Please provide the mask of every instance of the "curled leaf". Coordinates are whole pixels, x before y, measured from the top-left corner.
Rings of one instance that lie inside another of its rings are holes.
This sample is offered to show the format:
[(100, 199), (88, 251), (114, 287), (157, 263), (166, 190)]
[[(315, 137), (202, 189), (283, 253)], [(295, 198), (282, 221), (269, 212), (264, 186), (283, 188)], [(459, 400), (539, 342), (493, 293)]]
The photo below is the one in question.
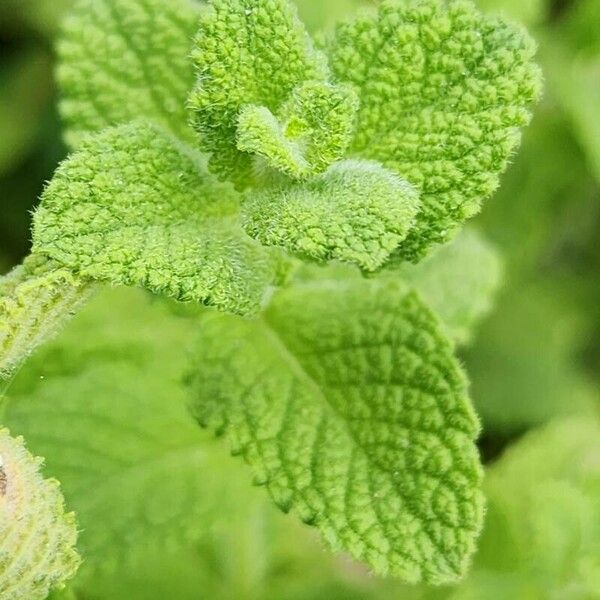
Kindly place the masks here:
[(280, 246), (297, 255), (319, 261), (338, 260), (354, 263), (366, 271), (372, 271), (381, 267), (410, 230), (419, 207), (417, 191), (394, 173), (373, 162), (361, 161), (343, 161), (335, 164), (323, 174), (297, 184), (285, 184), (251, 192), (243, 208), (243, 221), (246, 231), (266, 246)]

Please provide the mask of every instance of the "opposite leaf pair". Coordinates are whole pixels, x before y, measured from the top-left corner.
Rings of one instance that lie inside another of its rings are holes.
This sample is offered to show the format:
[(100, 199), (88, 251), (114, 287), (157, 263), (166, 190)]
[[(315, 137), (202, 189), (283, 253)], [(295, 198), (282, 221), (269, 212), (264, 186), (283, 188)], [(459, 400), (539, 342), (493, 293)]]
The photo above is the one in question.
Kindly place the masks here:
[[(162, 0), (81, 1), (60, 47), (63, 111), (71, 128), (68, 139), (86, 142), (60, 169), (45, 193), (35, 220), (33, 251), (52, 258), (84, 278), (144, 287), (185, 300), (201, 301), (241, 315), (256, 312), (285, 272), (285, 261), (270, 245), (319, 261), (337, 259), (353, 263), (370, 272), (391, 259), (418, 259), (477, 209), (482, 199), (491, 193), (529, 115), (527, 108), (538, 94), (539, 71), (531, 61), (535, 47), (525, 34), (495, 19), (481, 15), (470, 2), (430, 0), (390, 1), (335, 30), (318, 51), (287, 0), (214, 0), (206, 7), (180, 0), (165, 5)], [(192, 54), (196, 75), (187, 58), (187, 43), (199, 20), (200, 27)], [(198, 137), (187, 126), (185, 86), (193, 90), (187, 105)], [(208, 174), (204, 158), (193, 146), (209, 153), (209, 168), (236, 188)], [(82, 31), (100, 47), (92, 56)], [(120, 53), (118, 63), (101, 57)], [(106, 126), (120, 125), (117, 129), (96, 134)]]
[[(243, 454), (281, 508), (297, 507), (303, 519), (318, 526), (331, 546), (346, 549), (380, 573), (391, 572), (409, 581), (445, 582), (462, 576), (482, 521), (481, 476), (474, 441), (479, 427), (466, 393), (466, 381), (441, 326), (411, 285), (389, 279), (314, 277), (272, 295), (272, 287), (286, 279), (290, 259), (282, 250), (319, 261), (339, 259), (373, 272), (390, 259), (418, 259), (477, 209), (482, 198), (491, 192), (528, 116), (526, 106), (537, 96), (538, 70), (531, 62), (533, 44), (517, 30), (478, 13), (471, 3), (438, 0), (386, 1), (375, 11), (337, 28), (320, 51), (314, 47), (290, 4), (283, 0), (213, 0), (204, 10), (184, 0), (81, 0), (60, 46), (63, 107), (77, 151), (60, 166), (35, 216), (32, 282), (46, 290), (49, 273), (68, 274), (74, 286), (90, 281), (143, 286), (151, 291), (245, 315), (265, 311), (254, 322), (214, 313), (201, 322), (204, 336), (192, 375), (195, 411), (200, 421), (228, 431), (236, 451)], [(198, 137), (188, 126), (185, 103), (195, 79), (187, 48), (200, 20), (193, 58), (197, 71), (189, 106)]]

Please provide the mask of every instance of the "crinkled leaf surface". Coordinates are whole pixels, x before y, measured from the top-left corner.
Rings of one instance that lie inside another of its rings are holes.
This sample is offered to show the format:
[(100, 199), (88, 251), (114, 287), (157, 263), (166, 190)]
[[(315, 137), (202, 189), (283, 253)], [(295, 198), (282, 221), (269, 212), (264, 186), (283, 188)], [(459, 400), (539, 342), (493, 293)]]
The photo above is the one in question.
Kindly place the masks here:
[(248, 321), (215, 313), (204, 318), (196, 355), (197, 368), (190, 379), (194, 412), (200, 422), (228, 435), (235, 453), (241, 454), (254, 470), (256, 482), (265, 485), (276, 504), (286, 511), (295, 508), (302, 520), (317, 526), (328, 544), (368, 563), (377, 573), (390, 573), (407, 581), (448, 582), (464, 574), (482, 519), (481, 471), (474, 441), (479, 426), (467, 395), (464, 375), (437, 323), (417, 295), (396, 282), (358, 280), (345, 283), (322, 281), (292, 288), (277, 294), (261, 320)]
[(32, 449), (47, 456), (47, 471), (60, 479), (70, 506), (78, 512), (79, 544), (84, 560), (64, 599), (177, 600), (252, 598), (283, 600), (343, 598), (357, 600), (364, 597), (360, 591), (350, 593), (356, 576), (348, 574), (344, 564), (323, 553), (315, 533), (279, 513), (259, 489), (252, 488), (246, 467), (224, 453), (219, 442), (196, 425), (186, 408), (180, 377), (189, 359), (184, 349), (198, 329), (195, 315), (180, 319), (181, 305), (155, 299), (138, 290), (123, 288), (101, 291), (52, 343), (45, 346), (19, 373), (11, 386), (6, 418), (13, 431), (26, 435)]
[(342, 161), (335, 164), (326, 172), (303, 183), (278, 185), (250, 192), (242, 210), (243, 225), (248, 234), (267, 246), (280, 246), (300, 256), (321, 261), (335, 259), (356, 264), (364, 270), (372, 271), (382, 266), (401, 241), (406, 237), (418, 210), (418, 197), (416, 191), (396, 174), (381, 167), (378, 163), (365, 161)]
[(23, 439), (12, 437), (7, 429), (0, 427), (0, 597), (4, 600), (44, 600), (52, 588), (61, 586), (77, 571), (80, 559), (74, 547), (78, 536), (74, 513), (65, 513), (63, 497), (56, 480), (44, 478), (40, 471), (42, 460), (31, 455), (25, 446)]
[(482, 200), (495, 190), (499, 177), (519, 140), (519, 128), (529, 122), (529, 105), (539, 96), (540, 72), (532, 61), (536, 46), (525, 32), (496, 18), (481, 15), (472, 3), (459, 0), (385, 0), (376, 12), (365, 13), (348, 23), (339, 25), (327, 45), (332, 71), (339, 80), (354, 85), (360, 96), (357, 134), (350, 148), (350, 154), (380, 161), (419, 188), (423, 205), (417, 225), (398, 250), (401, 257), (413, 260), (420, 258), (432, 244), (444, 241), (453, 228), (478, 211)]
[(254, 168), (252, 155), (237, 149), (238, 116), (245, 105), (263, 106), (275, 116), (296, 87), (306, 81), (326, 81), (328, 70), (324, 56), (316, 51), (297, 14), (295, 6), (286, 0), (213, 0), (202, 14), (200, 26), (192, 56), (197, 72), (197, 84), (188, 102), (193, 115), (193, 123), (200, 135), (200, 147), (211, 154), (210, 166), (219, 175), (234, 181), (240, 187), (247, 185), (252, 178)]
[(470, 341), (474, 328), (489, 311), (500, 285), (502, 276), (502, 263), (497, 252), (476, 230), (466, 228), (449, 243), (439, 248), (417, 265), (405, 263), (390, 273), (393, 277), (398, 277), (414, 286), (442, 321), (447, 332), (456, 343), (464, 344)]
[(39, 255), (31, 255), (22, 264), (0, 279), (0, 378), (9, 374), (15, 368), (38, 346), (53, 336), (61, 327), (93, 293), (93, 286), (75, 279), (69, 271)]
[(329, 165), (342, 157), (351, 140), (358, 103), (358, 99), (351, 88), (327, 83), (310, 81), (295, 88), (290, 98), (281, 109), (281, 121), (277, 119), (269, 109), (263, 106), (248, 105), (241, 110), (238, 123), (237, 144), (238, 149), (263, 157), (267, 165), (293, 178), (300, 178), (324, 171)]
[(34, 250), (54, 259), (81, 277), (128, 285), (142, 285), (154, 292), (167, 294), (180, 300), (199, 301), (234, 312), (245, 313), (257, 311), (274, 276), (277, 266), (272, 254), (244, 234), (238, 223), (238, 196), (230, 185), (219, 182), (205, 172), (202, 160), (179, 145), (163, 131), (144, 122), (136, 122), (107, 130), (84, 143), (81, 148), (61, 165), (43, 195), (42, 202), (34, 218)]
[(67, 127), (67, 142), (75, 147), (88, 135), (108, 127), (140, 118), (151, 119), (183, 139), (193, 139), (193, 133), (189, 127), (185, 100), (194, 82), (193, 68), (188, 58), (197, 27), (199, 4), (194, 0), (78, 0), (65, 22), (58, 46), (59, 64), (57, 74), (62, 96), (60, 109)]

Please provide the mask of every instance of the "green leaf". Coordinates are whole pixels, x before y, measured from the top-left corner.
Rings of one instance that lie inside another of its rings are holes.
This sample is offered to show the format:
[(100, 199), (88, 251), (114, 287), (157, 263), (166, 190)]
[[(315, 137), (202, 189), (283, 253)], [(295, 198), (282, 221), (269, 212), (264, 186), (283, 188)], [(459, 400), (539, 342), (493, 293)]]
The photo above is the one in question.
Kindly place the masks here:
[(489, 312), (502, 279), (502, 263), (497, 252), (480, 234), (473, 230), (465, 229), (448, 244), (441, 247), (417, 265), (405, 263), (391, 273), (394, 277), (398, 277), (414, 286), (443, 323), (447, 333), (456, 343), (465, 344), (470, 341), (474, 328)]
[(44, 478), (40, 472), (42, 460), (33, 456), (27, 451), (22, 438), (12, 438), (7, 429), (0, 427), (0, 597), (4, 600), (45, 600), (51, 588), (60, 587), (75, 574), (81, 562), (75, 548), (77, 529), (74, 513), (65, 513), (63, 498), (56, 480)]
[[(171, 312), (179, 307), (136, 290), (121, 288), (101, 291), (53, 342), (44, 347), (19, 373), (12, 384), (6, 417), (12, 429), (27, 436), (31, 448), (47, 457), (47, 470), (62, 481), (62, 488), (70, 506), (76, 509), (80, 528), (79, 545), (84, 561), (76, 577), (70, 584), (68, 599), (163, 600), (254, 598), (277, 600), (362, 598), (360, 594), (344, 593), (356, 577), (322, 551), (312, 532), (279, 514), (260, 490), (251, 487), (246, 467), (225, 454), (214, 437), (198, 427), (185, 407), (186, 395), (181, 385), (181, 374), (188, 364), (185, 348), (198, 331), (196, 318), (175, 318)], [(325, 593), (335, 585), (336, 594)]]
[[(81, 531), (79, 544), (84, 563), (72, 586), (84, 597), (126, 599), (164, 598), (171, 592), (174, 598), (194, 598), (210, 571), (196, 555), (194, 544), (215, 533), (220, 516), (230, 518), (249, 509), (244, 502), (236, 508), (241, 497), (251, 504), (253, 496), (235, 464), (212, 448), (185, 409), (183, 388), (178, 383), (185, 364), (183, 348), (192, 332), (188, 321), (172, 317), (163, 303), (157, 302), (135, 290), (104, 290), (86, 307), (55, 342), (45, 347), (19, 374), (12, 384), (6, 418), (12, 429), (26, 436), (32, 448), (46, 457), (48, 472), (60, 479), (66, 499), (77, 514)], [(154, 583), (162, 593), (154, 591)]]
[(200, 147), (211, 154), (210, 166), (219, 176), (232, 180), (240, 187), (248, 185), (253, 178), (254, 168), (252, 155), (240, 151), (237, 146), (238, 119), (242, 109), (248, 105), (262, 106), (276, 116), (295, 89), (306, 81), (326, 81), (328, 73), (325, 57), (316, 51), (297, 14), (296, 8), (286, 0), (213, 0), (202, 14), (200, 28), (192, 55), (197, 72), (197, 84), (189, 100), (194, 126), (200, 134)]
[(322, 175), (314, 177), (303, 183), (278, 185), (249, 193), (242, 212), (243, 224), (248, 234), (267, 246), (279, 246), (302, 257), (322, 261), (335, 259), (353, 263), (370, 272), (382, 266), (409, 231), (418, 209), (418, 197), (412, 187), (396, 175), (373, 162), (361, 161), (343, 161), (337, 163)]
[(294, 178), (300, 178), (323, 171), (331, 164), (342, 157), (350, 142), (357, 108), (357, 97), (351, 89), (320, 82), (308, 82), (295, 89), (290, 100), (281, 109), (282, 123), (277, 119), (267, 107), (252, 105), (244, 107), (240, 113), (237, 145), (240, 150), (257, 154), (265, 159), (268, 165)]
[(43, 194), (41, 206), (34, 216), (34, 250), (52, 258), (81, 277), (104, 281), (114, 284), (141, 285), (156, 293), (163, 293), (183, 301), (200, 301), (232, 312), (247, 313), (258, 310), (275, 275), (278, 264), (273, 255), (245, 235), (238, 223), (238, 196), (230, 185), (218, 182), (206, 173), (200, 157), (179, 145), (164, 132), (150, 124), (137, 122), (110, 129), (85, 142), (79, 151), (64, 162)]
[(347, 282), (323, 281), (286, 290), (276, 295), (261, 320), (249, 321), (214, 313), (205, 317), (196, 354), (197, 367), (190, 379), (193, 396), (193, 410), (199, 422), (229, 436), (234, 454), (241, 454), (252, 467), (256, 483), (266, 485), (273, 500), (284, 512), (294, 508), (304, 522), (316, 525), (327, 543), (334, 549), (344, 549), (379, 573), (389, 573), (411, 582), (424, 581), (435, 583), (454, 581), (464, 575), (482, 520), (481, 470), (474, 442), (479, 426), (468, 398), (464, 375), (434, 317), (415, 294), (396, 282), (356, 280)]
[(65, 269), (39, 255), (32, 255), (21, 264), (4, 277), (0, 277), (0, 378), (7, 376), (30, 354), (40, 345), (52, 337), (93, 293), (93, 286), (77, 280)]
[(481, 15), (472, 3), (459, 0), (385, 0), (376, 12), (364, 13), (351, 22), (339, 25), (327, 44), (331, 67), (338, 80), (353, 85), (361, 97), (357, 133), (350, 148), (350, 155), (377, 160), (420, 189), (423, 206), (415, 228), (397, 250), (401, 258), (415, 260), (421, 258), (432, 244), (445, 241), (456, 226), (479, 211), (481, 202), (497, 188), (499, 176), (519, 141), (519, 129), (530, 120), (529, 106), (540, 94), (540, 71), (532, 61), (536, 46), (525, 32), (496, 18)]
[(193, 139), (193, 133), (189, 127), (185, 100), (194, 82), (193, 68), (188, 58), (197, 26), (199, 6), (194, 0), (78, 0), (65, 22), (58, 46), (59, 65), (57, 75), (62, 97), (60, 110), (67, 127), (66, 139), (71, 146), (78, 146), (84, 138), (107, 127), (142, 118), (153, 120), (183, 139)]
[[(451, 597), (462, 600), (502, 598), (594, 598), (600, 581), (600, 506), (597, 501), (600, 494), (600, 425), (596, 416), (590, 415), (558, 421), (531, 433), (511, 447), (487, 475), (485, 488), (490, 504), (485, 528), (471, 578)], [(497, 595), (503, 587), (507, 595)]]

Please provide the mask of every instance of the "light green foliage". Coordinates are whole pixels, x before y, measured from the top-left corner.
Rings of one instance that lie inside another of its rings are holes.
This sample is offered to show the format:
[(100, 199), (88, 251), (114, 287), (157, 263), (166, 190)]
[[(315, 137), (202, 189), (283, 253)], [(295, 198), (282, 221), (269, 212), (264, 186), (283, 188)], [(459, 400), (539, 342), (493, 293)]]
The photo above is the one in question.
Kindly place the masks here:
[(297, 15), (296, 8), (286, 0), (213, 0), (203, 13), (192, 57), (197, 70), (197, 84), (189, 100), (195, 127), (200, 135), (199, 141), (201, 148), (211, 154), (210, 166), (218, 175), (233, 180), (239, 188), (248, 185), (253, 177), (253, 156), (237, 149), (238, 113), (247, 105), (263, 106), (276, 116), (296, 87), (308, 81), (326, 81), (328, 72), (324, 56), (317, 52)]
[(470, 2), (430, 0), (385, 0), (376, 13), (365, 13), (351, 22), (338, 26), (327, 45), (332, 70), (339, 80), (355, 85), (360, 97), (357, 132), (350, 149), (352, 155), (377, 160), (398, 173), (419, 189), (423, 206), (416, 226), (397, 251), (401, 258), (419, 259), (432, 244), (444, 241), (455, 227), (478, 211), (482, 201), (496, 189), (498, 180), (519, 140), (519, 128), (529, 121), (529, 106), (540, 94), (540, 72), (532, 61), (536, 46), (525, 32), (498, 19), (481, 15)]
[(80, 560), (74, 547), (77, 539), (77, 529), (73, 513), (64, 513), (64, 502), (57, 480), (44, 478), (40, 472), (42, 461), (32, 456), (25, 447), (22, 438), (12, 438), (7, 429), (0, 428), (0, 599), (5, 600), (45, 600), (51, 588), (64, 585), (65, 581), (71, 578), (77, 570)]
[(600, 587), (600, 458), (600, 426), (595, 416), (559, 421), (529, 435), (510, 449), (497, 465), (492, 467), (486, 480), (486, 490), (490, 504), (484, 532), (472, 575), (465, 586), (452, 597), (458, 600), (490, 600), (498, 598), (559, 598), (567, 600), (579, 600), (595, 598)]
[(418, 208), (417, 194), (412, 187), (394, 173), (383, 168), (378, 163), (365, 161), (341, 161), (332, 166), (328, 171), (303, 183), (276, 185), (249, 194), (243, 208), (243, 223), (247, 233), (267, 246), (276, 245), (302, 257), (323, 261), (335, 259), (355, 264), (367, 271), (372, 271), (382, 266), (397, 246), (406, 236), (414, 221)]
[[(54, 344), (48, 345), (13, 382), (7, 417), (12, 429), (24, 433), (32, 446), (46, 457), (49, 472), (60, 478), (67, 501), (76, 512), (81, 530), (79, 547), (85, 562), (73, 585), (86, 598), (144, 599), (150, 598), (193, 598), (203, 585), (202, 574), (194, 576), (192, 571), (202, 569), (192, 546), (208, 534), (222, 509), (224, 517), (236, 514), (237, 499), (248, 484), (206, 444), (202, 433), (185, 411), (182, 388), (177, 385), (186, 355), (179, 350), (191, 333), (188, 322), (172, 318), (162, 304), (153, 302), (136, 290), (114, 290), (103, 292), (88, 306)], [(151, 592), (152, 583), (159, 587)]]
[(175, 318), (170, 311), (179, 305), (165, 304), (134, 289), (105, 290), (92, 300), (55, 341), (45, 347), (21, 370), (10, 389), (11, 398), (6, 417), (12, 429), (26, 435), (32, 448), (45, 454), (49, 473), (59, 478), (70, 507), (76, 510), (80, 529), (79, 546), (84, 562), (64, 597), (91, 600), (195, 600), (199, 598), (260, 600), (346, 600), (362, 597), (345, 592), (359, 575), (344, 572), (343, 565), (323, 553), (311, 531), (282, 516), (250, 483), (244, 466), (225, 455), (219, 443), (195, 424), (185, 407), (186, 395), (179, 382), (188, 357), (181, 349), (196, 333), (195, 320)]
[(545, 19), (549, 10), (549, 3), (545, 0), (477, 0), (477, 5), (484, 11), (488, 13), (496, 14), (513, 19), (529, 26), (539, 23)]
[(7, 275), (0, 278), (0, 378), (8, 375), (16, 367), (37, 347), (52, 337), (89, 297), (93, 291), (93, 287), (76, 279), (65, 269), (39, 255), (32, 255)]
[(197, 26), (198, 6), (195, 0), (78, 0), (66, 20), (58, 46), (59, 66), (57, 73), (62, 96), (60, 109), (67, 126), (66, 138), (71, 146), (78, 146), (85, 137), (106, 127), (145, 117), (158, 123), (184, 139), (194, 138), (187, 124), (188, 119), (185, 107), (185, 98), (194, 81), (193, 69), (188, 58)]
[(600, 122), (598, 118), (598, 107), (600, 103), (600, 49), (589, 53), (581, 51), (574, 58), (571, 52), (566, 55), (549, 44), (545, 54), (546, 59), (553, 67), (551, 75), (555, 88), (555, 92), (573, 123), (574, 130), (588, 155), (590, 164), (598, 180), (600, 180)]
[(142, 121), (109, 129), (85, 142), (80, 149), (62, 164), (45, 192), (34, 220), (34, 249), (54, 259), (81, 277), (95, 279), (115, 284), (142, 285), (157, 293), (163, 293), (185, 301), (201, 301), (233, 312), (248, 313), (257, 310), (276, 274), (277, 263), (272, 255), (245, 235), (238, 224), (238, 196), (230, 185), (219, 182), (205, 172), (202, 160), (181, 146), (159, 129)]
[(498, 253), (480, 234), (470, 229), (465, 229), (448, 244), (441, 247), (417, 265), (406, 264), (390, 272), (394, 277), (398, 277), (414, 285), (445, 326), (447, 332), (458, 344), (467, 344), (470, 340), (475, 326), (490, 311), (493, 300), (500, 286), (502, 275), (502, 265)]
[(356, 95), (350, 88), (337, 86), (322, 82), (310, 81), (295, 88), (290, 99), (281, 108), (281, 122), (264, 106), (248, 105), (240, 111), (237, 145), (239, 150), (256, 154), (266, 159), (267, 165), (294, 178), (300, 178), (323, 171), (331, 164), (342, 157), (351, 139), (358, 102)]
[(437, 323), (417, 295), (396, 282), (353, 280), (345, 282), (321, 280), (278, 293), (261, 319), (251, 322), (215, 313), (203, 319), (196, 357), (197, 368), (191, 378), (194, 412), (201, 423), (229, 436), (234, 454), (241, 454), (253, 469), (256, 483), (265, 485), (276, 504), (285, 511), (294, 508), (303, 521), (317, 526), (328, 544), (368, 563), (375, 572), (392, 574), (410, 582), (425, 581), (435, 583), (453, 581), (464, 575), (482, 519), (481, 470), (473, 441), (479, 427), (466, 393), (465, 377)]

